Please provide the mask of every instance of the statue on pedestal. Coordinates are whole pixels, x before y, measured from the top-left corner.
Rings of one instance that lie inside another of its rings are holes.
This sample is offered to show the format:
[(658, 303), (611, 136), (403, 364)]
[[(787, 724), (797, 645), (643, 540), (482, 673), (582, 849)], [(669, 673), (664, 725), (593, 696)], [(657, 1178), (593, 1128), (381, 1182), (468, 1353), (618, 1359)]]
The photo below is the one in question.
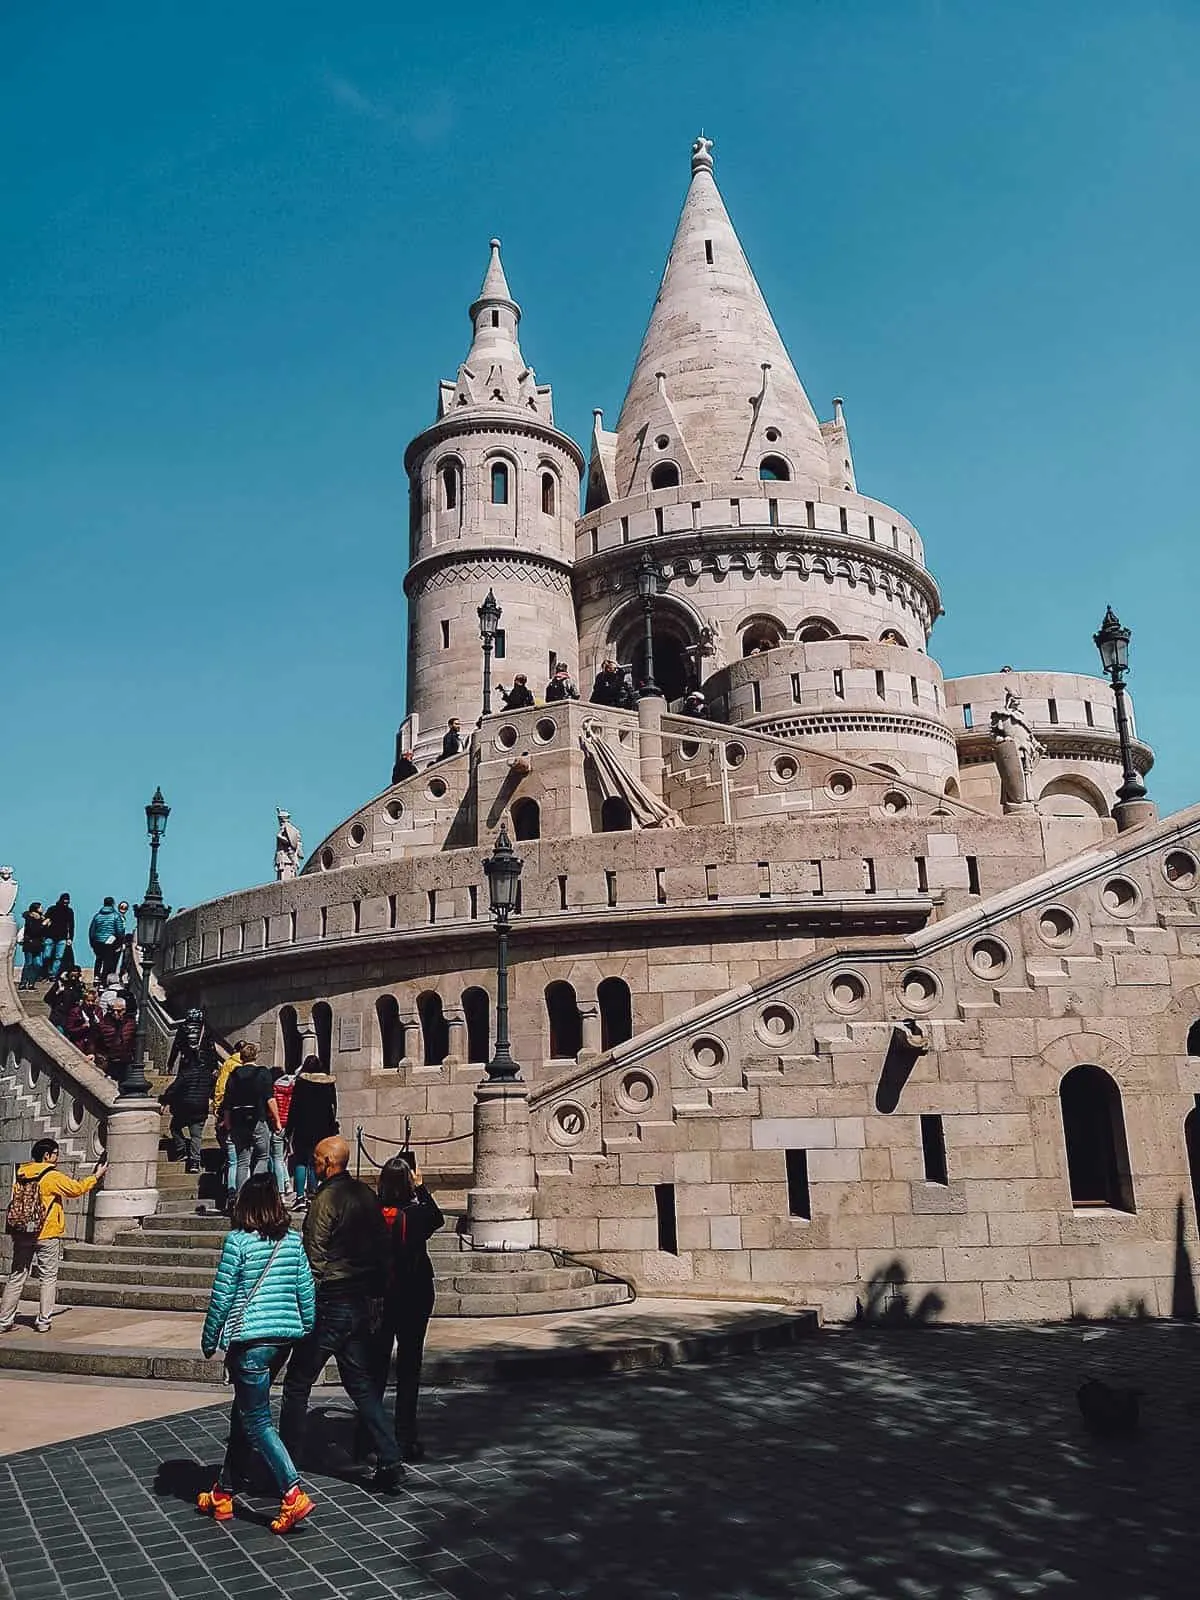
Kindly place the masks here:
[(1023, 714), (1020, 698), (1013, 690), (1005, 688), (1004, 708), (991, 714), (991, 732), (994, 744), (996, 764), (1000, 775), (1002, 805), (1005, 812), (1031, 810), (1034, 801), (1032, 781), (1034, 770), (1044, 754), (1044, 749)]
[(0, 951), (9, 951), (15, 946), (17, 933), (16, 923), (13, 912), (19, 893), (19, 886), (13, 874), (12, 865), (0, 865)]
[(275, 875), (277, 881), (294, 879), (297, 875), (299, 864), (303, 858), (301, 833), (291, 821), (287, 810), (277, 808), (278, 822), (275, 853)]

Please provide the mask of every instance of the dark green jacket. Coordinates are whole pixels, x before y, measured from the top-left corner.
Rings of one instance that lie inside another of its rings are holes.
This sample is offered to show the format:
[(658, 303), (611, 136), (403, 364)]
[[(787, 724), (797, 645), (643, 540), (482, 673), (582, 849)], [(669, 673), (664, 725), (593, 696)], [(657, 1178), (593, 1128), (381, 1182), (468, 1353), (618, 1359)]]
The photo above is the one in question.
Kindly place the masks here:
[(322, 1183), (310, 1205), (303, 1229), (303, 1241), (319, 1295), (382, 1294), (384, 1284), (388, 1242), (385, 1225), (375, 1192), (344, 1171)]

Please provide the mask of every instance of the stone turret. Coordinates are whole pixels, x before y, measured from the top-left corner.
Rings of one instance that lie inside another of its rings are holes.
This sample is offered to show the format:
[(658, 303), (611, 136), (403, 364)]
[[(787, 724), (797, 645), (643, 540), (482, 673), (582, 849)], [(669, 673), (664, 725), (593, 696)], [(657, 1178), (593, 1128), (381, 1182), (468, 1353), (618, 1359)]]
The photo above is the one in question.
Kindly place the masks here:
[(480, 713), (482, 661), (476, 612), (490, 587), (502, 607), (494, 676), (507, 685), (515, 672), (525, 672), (537, 694), (558, 660), (577, 670), (577, 640), (571, 589), (573, 542), (583, 458), (576, 444), (553, 426), (552, 393), (525, 360), (519, 343), (520, 308), (511, 293), (500, 257), (500, 241), (493, 238), (482, 289), (470, 308), (474, 338), (455, 379), (439, 384), (438, 420), (411, 443), (404, 458), (410, 481), (411, 563), (404, 584), (409, 601), (408, 712), (399, 743), (413, 746), (419, 761), (438, 751), (448, 717), (458, 716), (467, 732)]

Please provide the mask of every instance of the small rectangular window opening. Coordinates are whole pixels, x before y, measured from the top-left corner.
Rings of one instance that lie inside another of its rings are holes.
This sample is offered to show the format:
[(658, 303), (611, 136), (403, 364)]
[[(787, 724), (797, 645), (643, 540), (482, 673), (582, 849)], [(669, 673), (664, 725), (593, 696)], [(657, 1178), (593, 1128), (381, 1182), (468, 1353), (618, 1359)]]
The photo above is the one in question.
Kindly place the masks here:
[(427, 890), (428, 914), (428, 922), (433, 925), (437, 919), (437, 895), (438, 891), (434, 889)]
[(478, 916), (478, 886), (473, 884), (468, 886), (468, 902), (469, 916), (471, 920), (477, 920)]
[(615, 907), (617, 903), (617, 874), (615, 870), (607, 870), (605, 874), (606, 881), (607, 903), (609, 907)]
[(593, 528), (590, 532), (590, 542), (591, 554), (596, 555), (599, 550), (599, 528)]
[(657, 866), (655, 873), (656, 902), (664, 906), (667, 902), (667, 896), (665, 882), (665, 869)]
[(361, 932), (361, 926), (362, 904), (361, 900), (355, 899), (352, 904), (353, 912), (352, 928), (354, 933), (357, 934)]
[(779, 507), (777, 499), (771, 498), (768, 501), (769, 525), (776, 528), (779, 524)]
[(841, 507), (839, 510), (839, 520), (840, 530), (843, 535), (848, 534), (848, 517), (846, 507)]
[(761, 699), (761, 683), (756, 680), (751, 683), (753, 709), (755, 713), (760, 712), (762, 708)]
[(868, 515), (868, 526), (869, 538), (872, 542), (876, 542), (877, 537), (874, 515)]
[(921, 1114), (920, 1119), (924, 1172), (925, 1182), (943, 1185), (949, 1184), (943, 1119), (940, 1114)]
[(655, 507), (655, 520), (656, 534), (662, 534), (664, 531), (664, 526), (663, 507)]
[(731, 525), (735, 526), (739, 526), (741, 521), (740, 512), (740, 501), (737, 499), (731, 499), (730, 503), (731, 511)]
[(807, 526), (810, 530), (815, 529), (815, 502), (806, 502), (806, 520)]
[(558, 876), (558, 882), (560, 909), (564, 911), (568, 909), (568, 876), (564, 874)]
[(297, 921), (297, 912), (292, 910), (289, 915), (289, 941), (294, 944), (297, 939), (298, 928)]
[(1058, 723), (1058, 710), (1056, 698), (1050, 698), (1048, 701), (1048, 719), (1050, 724), (1054, 725)]
[(523, 912), (523, 886), (520, 880), (518, 880), (514, 902), (513, 911), (517, 916)]
[(929, 888), (927, 864), (926, 858), (919, 856), (915, 858), (916, 865), (918, 893), (927, 893)]
[(705, 865), (706, 888), (707, 899), (714, 902), (718, 897), (717, 869), (715, 865)]
[(319, 936), (324, 939), (327, 935), (328, 921), (328, 907), (321, 907), (319, 913)]
[(711, 239), (706, 239), (704, 242), (706, 264), (713, 264), (713, 243)]
[(1086, 700), (1084, 703), (1085, 721), (1087, 726), (1094, 727), (1094, 711), (1092, 702)]
[(840, 699), (845, 697), (844, 676), (842, 669), (834, 669), (833, 674), (833, 690), (834, 696)]
[(980, 882), (977, 857), (973, 855), (967, 855), (966, 861), (968, 876), (968, 888), (970, 895), (980, 895)]
[(449, 620), (443, 620), (440, 622), (441, 640), (442, 648), (448, 648), (450, 643), (450, 624)]
[(629, 520), (628, 516), (622, 516), (620, 520), (621, 532), (621, 540), (622, 544), (629, 544)]
[(239, 925), (238, 952), (244, 952), (246, 945), (246, 924), (243, 920)]
[(973, 729), (973, 712), (972, 707), (969, 703), (962, 706), (963, 722), (966, 729)]
[(550, 677), (553, 677), (558, 661), (556, 650), (550, 650), (548, 654), (548, 665)]
[(758, 892), (760, 898), (769, 898), (772, 892), (770, 862), (758, 862), (759, 888)]
[(919, 704), (919, 694), (918, 681), (915, 676), (910, 676), (910, 687), (911, 699), (913, 704)]
[(791, 688), (793, 701), (797, 704), (801, 703), (801, 675), (796, 672), (791, 675)]
[(270, 921), (267, 916), (262, 919), (262, 943), (264, 949), (270, 946)]
[(812, 890), (813, 895), (818, 896), (823, 895), (823, 868), (820, 860), (815, 860), (810, 862), (814, 878), (814, 886)]
[(398, 926), (398, 896), (393, 894), (388, 897), (388, 906), (389, 928), (393, 930)]
[(879, 699), (885, 699), (886, 693), (885, 680), (884, 673), (880, 670), (875, 671), (875, 684), (876, 694)]
[(785, 1154), (785, 1164), (789, 1215), (811, 1221), (811, 1206), (807, 1154), (806, 1149), (786, 1149)]
[(678, 1256), (678, 1238), (675, 1197), (675, 1186), (671, 1183), (659, 1183), (654, 1186), (657, 1227), (658, 1250)]
[(865, 856), (862, 860), (864, 887), (867, 893), (874, 893), (877, 889), (875, 863), (873, 859)]
[(494, 638), (494, 655), (497, 660), (504, 659), (506, 652), (506, 639), (505, 630), (501, 629), (497, 629)]
[(491, 312), (491, 324), (493, 328), (499, 327), (500, 319), (498, 310), (494, 309)]

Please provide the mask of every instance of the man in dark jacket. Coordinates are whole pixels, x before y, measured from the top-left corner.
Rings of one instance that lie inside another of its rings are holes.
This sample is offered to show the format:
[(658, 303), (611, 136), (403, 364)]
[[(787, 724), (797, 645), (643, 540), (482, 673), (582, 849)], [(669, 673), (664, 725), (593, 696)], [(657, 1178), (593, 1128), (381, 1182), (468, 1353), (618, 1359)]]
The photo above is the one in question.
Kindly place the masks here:
[(45, 975), (52, 979), (57, 977), (69, 945), (73, 944), (75, 932), (75, 920), (69, 894), (63, 893), (46, 914), (47, 926), (47, 942), (44, 950), (43, 961)]
[(458, 718), (452, 716), (448, 721), (447, 730), (443, 737), (441, 753), (441, 759), (446, 759), (458, 755), (464, 747), (464, 743), (460, 730), (460, 723)]
[(95, 1026), (92, 1037), (93, 1052), (99, 1065), (118, 1083), (124, 1078), (134, 1059), (136, 1043), (136, 1021), (127, 1014), (125, 1000), (117, 998)]
[(547, 685), (545, 697), (547, 703), (579, 699), (578, 689), (570, 675), (569, 670), (565, 663), (560, 663), (556, 668), (553, 676)]
[(338, 1136), (321, 1141), (313, 1155), (320, 1186), (304, 1222), (304, 1243), (317, 1289), (317, 1317), (314, 1331), (294, 1348), (283, 1387), (279, 1431), (293, 1460), (302, 1459), (309, 1395), (327, 1360), (334, 1358), (342, 1382), (378, 1454), (378, 1466), (368, 1486), (385, 1493), (396, 1493), (404, 1470), (398, 1445), (372, 1378), (370, 1331), (372, 1301), (383, 1293), (387, 1250), (385, 1226), (375, 1193), (348, 1174), (349, 1145)]
[(605, 659), (594, 681), (590, 698), (592, 703), (617, 708), (631, 709), (633, 705), (633, 697), (624, 674), (612, 659)]
[(527, 675), (519, 674), (514, 677), (513, 687), (506, 691), (502, 685), (497, 684), (497, 689), (506, 709), (512, 711), (533, 707), (535, 703), (534, 697), (528, 686)]
[(413, 753), (411, 749), (406, 748), (402, 750), (398, 748), (392, 774), (391, 782), (395, 784), (415, 775), (419, 769), (413, 759)]
[(176, 1034), (168, 1062), (168, 1074), (174, 1069), (174, 1079), (161, 1098), (171, 1109), (171, 1160), (186, 1160), (186, 1172), (200, 1173), (202, 1136), (214, 1088), (217, 1068), (215, 1047), (208, 1034), (203, 1013), (200, 1009), (191, 1009)]

